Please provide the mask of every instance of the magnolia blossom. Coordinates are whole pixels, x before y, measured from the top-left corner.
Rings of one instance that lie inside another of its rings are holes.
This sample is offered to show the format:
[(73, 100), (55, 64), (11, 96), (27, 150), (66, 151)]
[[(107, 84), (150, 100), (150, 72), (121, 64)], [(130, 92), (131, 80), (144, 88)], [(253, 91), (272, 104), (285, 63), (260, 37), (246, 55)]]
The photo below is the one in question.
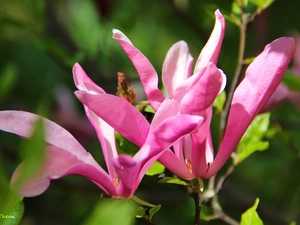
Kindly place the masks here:
[[(194, 133), (186, 135), (173, 145), (174, 152), (170, 149), (163, 151), (159, 159), (168, 169), (184, 179), (192, 179), (196, 177), (208, 178), (216, 174), (228, 159), (254, 117), (259, 113), (279, 84), (295, 51), (295, 40), (287, 37), (277, 39), (265, 47), (264, 51), (253, 61), (246, 71), (244, 79), (236, 89), (232, 101), (225, 134), (218, 152), (215, 158), (212, 142), (210, 128), (212, 113), (212, 103), (217, 96), (224, 88), (226, 82), (225, 75), (216, 66), (225, 31), (225, 21), (218, 9), (215, 13), (216, 19), (213, 31), (207, 43), (201, 52), (192, 74), (192, 57), (189, 52), (187, 44), (183, 41), (174, 44), (169, 51), (163, 64), (162, 79), (167, 94), (166, 98), (158, 88), (158, 75), (149, 61), (131, 42), (120, 30), (113, 30), (113, 37), (123, 49), (135, 67), (139, 75), (149, 102), (156, 112), (150, 128), (150, 132), (166, 120), (177, 115), (198, 115), (205, 119)], [(107, 121), (117, 131), (124, 136), (130, 134), (130, 130), (120, 129), (118, 121), (108, 121), (108, 115), (104, 114), (98, 106), (106, 103), (99, 101), (93, 105), (89, 96), (77, 96), (81, 102), (87, 105), (101, 118)], [(130, 161), (119, 162), (125, 168), (129, 167)], [(146, 140), (146, 135), (139, 133), (140, 140)], [(135, 144), (140, 145), (136, 141), (132, 140)], [(105, 109), (113, 111), (113, 109)]]
[[(107, 173), (70, 133), (57, 124), (49, 120), (28, 112), (18, 111), (0, 111), (0, 129), (4, 131), (13, 133), (25, 138), (29, 138), (38, 118), (42, 119), (45, 127), (45, 141), (49, 144), (46, 149), (45, 154), (45, 159), (42, 163), (42, 166), (25, 180), (21, 187), (15, 187), (20, 176), (22, 169), (26, 166), (26, 162), (22, 164), (17, 168), (12, 177), (11, 184), (12, 188), (16, 188), (19, 194), (26, 197), (39, 195), (45, 191), (50, 184), (50, 180), (57, 179), (70, 174), (83, 176), (89, 179), (107, 194), (117, 198), (130, 198), (138, 186), (143, 176), (153, 163), (160, 156), (164, 149), (169, 148), (175, 141), (188, 133), (193, 132), (201, 123), (202, 117), (198, 116), (184, 115), (180, 115), (169, 118), (159, 125), (149, 131), (152, 126), (148, 122), (140, 112), (124, 99), (119, 97), (107, 94), (99, 87), (90, 80), (79, 64), (75, 64), (73, 71), (75, 84), (79, 90), (75, 93), (82, 98), (89, 97), (88, 104), (96, 104), (98, 110), (100, 110), (106, 115), (107, 121), (115, 120), (118, 125), (118, 130), (125, 130), (129, 132), (124, 136), (142, 147), (134, 157), (126, 155), (118, 155), (115, 143), (114, 129), (100, 118), (86, 105), (84, 107), (88, 118), (95, 129), (100, 142), (108, 170)], [(107, 107), (114, 110), (108, 112), (105, 107)], [(146, 139), (140, 139), (141, 133)], [(97, 103), (101, 100), (101, 104)]]

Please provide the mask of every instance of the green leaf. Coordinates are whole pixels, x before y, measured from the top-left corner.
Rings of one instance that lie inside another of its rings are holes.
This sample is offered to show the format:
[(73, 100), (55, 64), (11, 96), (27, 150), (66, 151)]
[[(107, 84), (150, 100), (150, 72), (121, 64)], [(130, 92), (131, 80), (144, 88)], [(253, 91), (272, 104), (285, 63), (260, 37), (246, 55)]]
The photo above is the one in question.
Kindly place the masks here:
[(248, 0), (251, 2), (256, 5), (263, 10), (269, 7), (274, 1), (275, 0)]
[(16, 225), (20, 222), (23, 215), (24, 210), (24, 206), (22, 201), (22, 197), (17, 195), (10, 190), (9, 186), (9, 182), (4, 174), (0, 169), (0, 200), (1, 198), (0, 205), (0, 225)]
[(225, 91), (222, 91), (217, 97), (214, 101), (213, 103), (213, 107), (214, 107), (220, 112), (222, 111), (226, 100), (226, 95)]
[(159, 178), (157, 182), (159, 183), (163, 183), (176, 184), (186, 186), (190, 186), (192, 185), (184, 181), (177, 178), (171, 177), (164, 177), (160, 179)]
[(296, 222), (294, 221), (289, 224), (290, 225), (296, 225)]
[(290, 89), (294, 91), (296, 91), (300, 92), (300, 77), (290, 72), (286, 72), (282, 80), (282, 81), (284, 84), (285, 85)]
[(266, 150), (269, 146), (269, 143), (266, 141), (262, 141), (265, 136), (268, 129), (270, 117), (270, 113), (265, 113), (257, 116), (255, 118), (252, 122), (243, 136), (237, 148), (236, 155), (234, 158), (234, 164), (237, 164), (236, 165), (240, 163), (256, 151), (262, 151)]
[(247, 58), (243, 60), (243, 64), (248, 65), (253, 62), (256, 57), (249, 57), (251, 58)]
[(157, 161), (155, 161), (146, 173), (149, 176), (157, 175), (158, 174), (162, 174), (164, 172), (165, 168), (162, 164)]
[(201, 210), (200, 219), (203, 220), (208, 221), (212, 220), (212, 217), (214, 213), (213, 213), (212, 209), (207, 206), (206, 205), (202, 203), (201, 206)]
[(24, 161), (22, 166), (22, 170), (20, 170), (19, 178), (14, 185), (14, 189), (16, 190), (21, 187), (23, 182), (42, 166), (44, 160), (46, 143), (45, 144), (44, 138), (44, 134), (43, 121), (39, 119), (36, 123), (35, 128), (34, 128), (30, 139), (28, 140), (24, 140), (21, 145), (21, 157)]
[(87, 220), (82, 224), (85, 225), (105, 224), (116, 225), (132, 225), (134, 224), (136, 205), (133, 201), (124, 200), (106, 199), (101, 199), (94, 209), (92, 213), (89, 215), (87, 215)]
[(238, 16), (241, 15), (242, 11), (240, 7), (239, 2), (238, 4), (235, 0), (232, 4), (232, 6), (231, 10), (233, 14)]
[(128, 154), (132, 156), (139, 151), (140, 148), (136, 145), (133, 143), (129, 141), (119, 134), (120, 133), (115, 132), (116, 142), (117, 147), (119, 154)]
[(161, 207), (160, 203), (159, 205), (155, 205), (157, 206), (151, 208), (149, 211), (149, 220), (151, 221), (154, 214), (158, 212)]
[(138, 207), (135, 212), (136, 219), (137, 218), (142, 218), (146, 213), (145, 209), (142, 207)]
[(5, 97), (9, 95), (9, 94), (16, 82), (17, 74), (17, 68), (15, 64), (8, 64), (1, 70), (0, 75), (0, 101), (4, 99)]
[(244, 225), (263, 225), (263, 223), (261, 219), (259, 217), (258, 213), (256, 211), (259, 201), (258, 197), (255, 201), (254, 205), (245, 212), (242, 214), (241, 223), (239, 224)]

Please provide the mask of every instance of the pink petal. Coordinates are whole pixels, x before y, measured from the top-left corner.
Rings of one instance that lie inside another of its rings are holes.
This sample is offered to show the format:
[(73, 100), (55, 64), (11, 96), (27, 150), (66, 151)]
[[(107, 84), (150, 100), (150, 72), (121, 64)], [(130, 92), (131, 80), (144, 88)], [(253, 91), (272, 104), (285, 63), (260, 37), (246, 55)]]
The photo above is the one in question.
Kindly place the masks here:
[(116, 195), (116, 191), (114, 187), (113, 183), (110, 178), (105, 171), (99, 169), (90, 164), (86, 164), (83, 159), (78, 158), (77, 155), (54, 146), (48, 146), (45, 152), (45, 160), (42, 164), (41, 168), (38, 170), (24, 181), (21, 180), (22, 184), (21, 186), (18, 185), (18, 181), (20, 173), (23, 167), (26, 166), (26, 160), (17, 168), (12, 177), (11, 183), (11, 187), (19, 194), (25, 197), (29, 197), (36, 196), (41, 194), (48, 188), (50, 184), (50, 180), (57, 179), (67, 175), (78, 175), (86, 177), (108, 194), (114, 196)]
[(80, 90), (86, 91), (92, 94), (98, 94), (105, 93), (105, 91), (97, 85), (90, 79), (82, 68), (78, 63), (74, 63), (76, 64), (73, 67), (73, 74), (74, 82), (77, 88)]
[(175, 43), (170, 49), (167, 54), (163, 65), (162, 72), (162, 77), (163, 83), (167, 93), (168, 97), (173, 98), (173, 94), (177, 87), (183, 83), (191, 74), (191, 68), (193, 59), (189, 52), (188, 46), (186, 42), (182, 41)]
[(195, 79), (193, 83), (188, 87), (185, 94), (180, 102), (180, 112), (183, 114), (194, 114), (203, 110), (211, 106), (213, 102), (217, 96), (222, 90), (226, 81), (225, 76), (222, 71), (217, 68), (213, 63), (208, 63), (207, 67), (203, 68), (200, 73), (193, 76), (198, 76), (200, 78)]
[(161, 163), (169, 170), (180, 177), (187, 180), (191, 180), (191, 179), (195, 178), (195, 175), (188, 170), (186, 165), (183, 160), (178, 159), (172, 151), (168, 149), (169, 150), (164, 151), (163, 153), (158, 160)]
[(80, 101), (90, 109), (98, 116), (111, 126), (125, 138), (139, 146), (142, 146), (148, 134), (149, 128), (149, 123), (141, 113), (133, 106), (125, 100), (119, 97), (112, 95), (108, 94), (98, 95), (92, 95), (84, 91), (76, 91), (75, 94)]
[(103, 120), (99, 118), (96, 114), (87, 107), (85, 105), (85, 108), (86, 114), (90, 121), (94, 127), (97, 133), (98, 138), (101, 144), (101, 146), (104, 157), (109, 174), (111, 178), (115, 178), (116, 176), (114, 168), (112, 164), (112, 159), (117, 157), (118, 155), (116, 147), (115, 138), (115, 130)]
[(50, 144), (65, 150), (83, 161), (84, 163), (89, 164), (100, 170), (101, 168), (95, 161), (93, 158), (68, 131), (61, 127), (57, 124), (49, 120), (28, 112), (18, 111), (0, 111), (0, 130), (16, 134), (22, 137), (29, 138), (37, 120), (42, 118), (44, 123), (45, 129), (45, 141)]
[(258, 114), (274, 92), (278, 86), (294, 54), (295, 48), (295, 40), (291, 38), (285, 37), (284, 38), (280, 38), (267, 45), (262, 53), (252, 62), (248, 68), (244, 79), (236, 89), (232, 102), (227, 125), (226, 130), (222, 144), (216, 158), (205, 177), (213, 176), (225, 163), (230, 156), (242, 136), (250, 124), (254, 117)]
[(153, 162), (158, 159), (165, 149), (169, 148), (172, 144), (185, 135), (194, 131), (201, 123), (203, 117), (195, 116), (184, 115), (180, 115), (164, 120), (154, 131), (150, 133), (145, 143), (142, 148), (138, 151), (134, 157), (131, 157), (126, 155), (122, 155), (112, 161), (114, 165), (116, 171), (120, 178), (121, 182), (120, 187), (122, 195), (131, 196), (137, 187), (145, 173), (149, 169)]
[(216, 19), (214, 28), (212, 33), (208, 41), (202, 50), (198, 58), (195, 66), (194, 73), (195, 74), (199, 73), (208, 63), (209, 62), (213, 62), (211, 63), (217, 64), (218, 59), (225, 32), (226, 24), (225, 25), (225, 20), (223, 16), (218, 9), (215, 12)]
[[(98, 137), (101, 144), (102, 150), (109, 173), (111, 177), (115, 177), (114, 167), (112, 166), (111, 159), (117, 157), (117, 151), (115, 146), (115, 142), (114, 129), (107, 124), (94, 113), (88, 107), (84, 106), (86, 114), (91, 123), (95, 129)], [(80, 65), (76, 63), (73, 68), (73, 72), (74, 80), (76, 87), (80, 90), (86, 91), (91, 94), (105, 94), (104, 90), (96, 85), (87, 75)]]
[[(153, 162), (157, 160), (164, 151), (184, 136), (195, 131), (201, 124), (203, 120), (203, 118), (199, 116), (183, 115), (179, 115), (167, 119), (161, 123), (162, 124), (151, 132), (150, 132), (146, 142), (140, 150), (134, 157), (135, 161), (142, 162), (142, 168), (139, 174), (139, 183), (142, 177), (150, 167)], [(150, 159), (151, 163), (147, 163)]]
[(119, 44), (123, 49), (129, 58), (132, 62), (138, 73), (145, 90), (149, 102), (155, 111), (156, 111), (160, 104), (165, 98), (162, 92), (158, 88), (158, 79), (157, 74), (151, 63), (149, 61), (130, 41), (122, 32), (116, 29), (113, 29), (113, 37)]

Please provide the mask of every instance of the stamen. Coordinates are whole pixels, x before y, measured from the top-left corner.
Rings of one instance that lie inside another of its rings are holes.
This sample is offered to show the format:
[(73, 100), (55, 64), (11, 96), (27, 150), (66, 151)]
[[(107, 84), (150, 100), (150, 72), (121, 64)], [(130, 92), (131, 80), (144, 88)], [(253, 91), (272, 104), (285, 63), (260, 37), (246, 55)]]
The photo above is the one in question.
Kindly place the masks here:
[(185, 160), (186, 162), (186, 166), (188, 170), (192, 173), (192, 168), (191, 159), (187, 159)]
[(117, 175), (115, 175), (113, 183), (115, 188), (117, 188), (118, 187), (120, 183), (120, 179), (117, 173), (115, 174)]

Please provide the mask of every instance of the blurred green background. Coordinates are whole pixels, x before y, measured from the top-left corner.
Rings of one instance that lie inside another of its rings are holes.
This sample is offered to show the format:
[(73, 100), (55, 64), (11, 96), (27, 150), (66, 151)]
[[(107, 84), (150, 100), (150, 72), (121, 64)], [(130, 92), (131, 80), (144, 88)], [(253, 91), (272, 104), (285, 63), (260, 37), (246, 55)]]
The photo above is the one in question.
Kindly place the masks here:
[[(39, 106), (45, 104), (49, 109), (46, 116), (70, 131), (95, 158), (100, 164), (104, 165), (100, 147), (94, 131), (85, 118), (83, 108), (72, 93), (76, 90), (72, 76), (72, 66), (78, 61), (90, 77), (107, 92), (115, 94), (117, 87), (117, 72), (124, 72), (133, 84), (138, 82), (139, 78), (133, 66), (117, 43), (112, 38), (112, 29), (117, 28), (126, 34), (130, 39), (149, 59), (159, 74), (167, 51), (174, 43), (180, 40), (186, 41), (195, 60), (211, 33), (214, 23), (214, 11), (219, 8), (223, 14), (230, 14), (232, 1), (224, 0), (69, 0), (52, 1), (41, 0), (0, 0), (0, 110), (12, 109), (36, 112)], [(270, 147), (267, 151), (256, 153), (239, 165), (221, 190), (219, 199), (225, 212), (239, 221), (242, 213), (253, 204), (256, 197), (260, 198), (258, 212), (265, 224), (275, 225), (288, 224), (293, 221), (300, 222), (300, 114), (298, 109), (289, 103), (284, 103), (274, 110), (271, 117), (272, 127), (276, 127), (278, 131), (270, 141)], [(86, 224), (97, 204), (104, 200), (100, 198), (101, 190), (84, 178), (72, 176), (51, 182), (50, 188), (43, 194), (37, 197), (24, 199), (25, 207), (24, 216), (20, 224), (25, 225), (45, 225)], [(277, 0), (249, 25), (247, 35), (246, 57), (252, 57), (261, 52), (266, 44), (279, 37), (293, 35), (300, 31), (299, 1), (291, 0)], [(162, 204), (162, 208), (153, 218), (154, 224), (193, 224), (194, 201), (189, 197), (184, 188), (173, 185), (156, 184), (156, 177), (145, 177), (136, 195), (154, 204)], [(227, 75), (230, 82), (236, 66), (239, 38), (239, 32), (236, 26), (227, 21), (227, 29), (218, 65)], [(0, 166), (8, 180), (20, 162), (19, 149), (22, 140), (11, 134), (0, 132)], [(201, 222), (205, 224), (226, 224), (220, 221)]]

